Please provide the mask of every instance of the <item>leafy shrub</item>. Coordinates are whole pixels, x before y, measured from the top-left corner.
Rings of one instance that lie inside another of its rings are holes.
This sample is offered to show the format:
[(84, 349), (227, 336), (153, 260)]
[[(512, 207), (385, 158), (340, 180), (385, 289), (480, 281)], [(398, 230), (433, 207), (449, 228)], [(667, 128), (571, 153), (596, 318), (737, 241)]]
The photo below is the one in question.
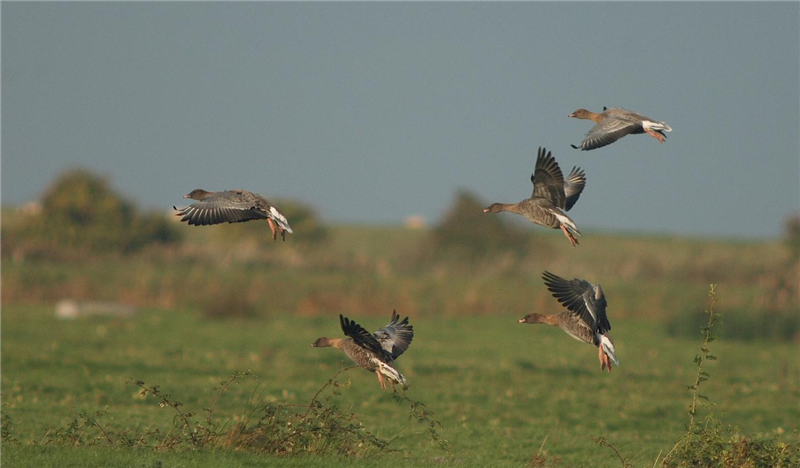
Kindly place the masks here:
[[(307, 405), (298, 405), (275, 402), (260, 404), (250, 403), (241, 417), (219, 418), (215, 413), (216, 404), (220, 397), (239, 381), (251, 376), (250, 372), (237, 372), (215, 389), (216, 396), (209, 406), (201, 413), (185, 408), (183, 404), (156, 386), (148, 386), (142, 381), (130, 382), (139, 388), (140, 396), (154, 398), (161, 408), (169, 409), (173, 414), (172, 425), (165, 432), (156, 428), (140, 429), (112, 430), (101, 422), (107, 411), (101, 410), (94, 413), (82, 412), (64, 427), (50, 428), (37, 444), (69, 446), (113, 446), (144, 447), (159, 450), (171, 450), (191, 448), (228, 449), (283, 456), (310, 454), (332, 454), (344, 456), (361, 457), (383, 450), (388, 450), (392, 439), (385, 440), (368, 431), (353, 412), (340, 410), (335, 401), (341, 390), (349, 387), (349, 382), (341, 383), (336, 379), (340, 374), (356, 367), (352, 366), (340, 370), (320, 388)], [(395, 395), (396, 402), (410, 404), (409, 418), (427, 426), (432, 440), (446, 451), (448, 443), (438, 435), (436, 428), (442, 424), (432, 418), (433, 414), (420, 402), (411, 400), (404, 395)]]
[(5, 413), (0, 416), (0, 441), (4, 444), (9, 444), (18, 443), (17, 439), (13, 435), (13, 427), (11, 417), (7, 413)]
[(724, 468), (787, 468), (800, 466), (800, 441), (788, 443), (778, 441), (776, 437), (742, 436), (735, 427), (724, 426), (712, 416), (708, 416), (701, 428), (675, 448), (662, 462), (661, 466), (678, 468), (691, 467)]
[(108, 181), (86, 170), (78, 169), (64, 173), (53, 182), (42, 198), (40, 211), (29, 215), (22, 221), (14, 238), (33, 246), (44, 245), (61, 249), (88, 249), (96, 251), (117, 251), (126, 252), (136, 250), (151, 242), (171, 243), (179, 240), (179, 235), (164, 216), (156, 214), (139, 214), (134, 204), (126, 200), (112, 190)]
[(432, 232), (433, 240), (432, 244), (437, 250), (446, 254), (464, 257), (477, 257), (488, 256), (500, 253), (511, 253), (522, 256), (530, 236), (521, 228), (511, 225), (500, 216), (483, 213), (483, 209), (488, 206), (471, 193), (463, 190), (457, 193), (455, 201), (446, 214), (441, 222)]

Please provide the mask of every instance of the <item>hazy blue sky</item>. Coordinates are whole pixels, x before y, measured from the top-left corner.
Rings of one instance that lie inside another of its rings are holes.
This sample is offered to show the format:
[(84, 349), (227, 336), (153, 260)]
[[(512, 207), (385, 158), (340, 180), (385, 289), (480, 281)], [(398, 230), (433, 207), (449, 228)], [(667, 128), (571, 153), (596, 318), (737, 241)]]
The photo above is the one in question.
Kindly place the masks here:
[[(398, 223), (416, 213), (435, 223), (452, 202), (456, 188), (468, 188), (487, 202), (515, 202), (531, 194), (530, 177), (538, 145), (550, 148), (565, 171), (578, 164), (587, 171), (587, 188), (571, 214), (580, 228), (738, 237), (776, 237), (782, 232), (783, 219), (800, 206), (800, 3), (16, 3), (2, 2), (2, 203), (16, 204), (37, 198), (60, 171), (80, 165), (109, 176), (117, 189), (143, 206), (169, 208), (195, 187), (216, 190), (238, 188), (310, 202), (330, 222)], [(629, 136), (610, 146), (589, 152), (572, 150), (592, 124), (566, 117), (579, 106), (598, 111), (604, 106), (628, 108), (668, 123), (674, 130), (663, 145), (647, 135)]]

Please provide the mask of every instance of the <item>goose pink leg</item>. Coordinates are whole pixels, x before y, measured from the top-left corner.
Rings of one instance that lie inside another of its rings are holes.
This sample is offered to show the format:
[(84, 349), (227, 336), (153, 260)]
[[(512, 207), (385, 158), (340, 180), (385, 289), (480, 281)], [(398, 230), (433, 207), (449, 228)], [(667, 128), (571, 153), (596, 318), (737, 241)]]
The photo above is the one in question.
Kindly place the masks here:
[(599, 345), (598, 348), (599, 354), (599, 358), (601, 365), (601, 371), (606, 370), (610, 373), (612, 368), (612, 363), (609, 357), (605, 353), (602, 348), (602, 345)]
[(602, 346), (598, 346), (598, 357), (601, 364), (601, 372), (605, 370), (605, 365), (604, 354), (602, 348)]
[(376, 370), (376, 373), (382, 389), (384, 392), (386, 389), (386, 385), (382, 375), (380, 372)]
[(665, 137), (662, 135), (658, 133), (651, 130), (646, 130), (648, 134), (657, 139), (661, 143), (663, 143), (665, 141)]
[(271, 218), (267, 218), (268, 223), (271, 230), (272, 234), (273, 241), (275, 241), (277, 236), (276, 226), (272, 219)]
[(571, 243), (572, 246), (576, 246), (578, 245), (578, 241), (566, 228), (563, 224), (562, 225), (561, 223), (560, 228)]

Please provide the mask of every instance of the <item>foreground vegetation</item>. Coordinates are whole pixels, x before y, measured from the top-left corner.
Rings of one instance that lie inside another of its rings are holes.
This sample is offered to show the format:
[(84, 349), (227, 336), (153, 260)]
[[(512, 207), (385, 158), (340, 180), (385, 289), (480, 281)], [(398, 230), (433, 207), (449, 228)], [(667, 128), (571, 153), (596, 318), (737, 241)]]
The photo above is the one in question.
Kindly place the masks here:
[[(409, 419), (410, 403), (381, 392), (374, 376), (357, 369), (340, 374), (330, 402), (376, 437), (390, 445), (358, 463), (363, 466), (400, 466), (455, 462), (459, 466), (521, 466), (538, 459), (541, 466), (620, 466), (615, 453), (598, 445), (595, 439), (603, 436), (634, 466), (649, 466), (685, 433), (686, 409), (691, 397), (685, 388), (695, 380), (696, 369), (690, 364), (700, 341), (670, 338), (649, 320), (621, 319), (613, 324), (622, 365), (609, 375), (600, 373), (592, 347), (579, 345), (556, 329), (515, 324), (517, 317), (503, 314), (496, 317), (416, 318), (414, 346), (399, 363), (411, 386), (406, 394), (411, 401), (422, 401), (442, 425), (437, 434), (448, 442), (449, 452), (432, 439), (427, 423)], [(274, 316), (267, 319), (209, 321), (194, 314), (149, 310), (132, 319), (97, 319), (57, 322), (48, 306), (4, 306), (2, 317), (2, 391), (8, 434), (20, 443), (3, 445), (3, 462), (15, 466), (45, 466), (64, 457), (82, 464), (92, 457), (105, 466), (127, 466), (133, 453), (152, 464), (178, 460), (169, 453), (105, 447), (103, 431), (114, 433), (170, 432), (176, 413), (170, 406), (159, 407), (160, 398), (144, 395), (136, 380), (158, 386), (202, 424), (208, 407), (222, 421), (240, 422), (253, 406), (272, 404), (307, 406), (315, 395), (346, 363), (337, 352), (308, 347), (315, 337), (338, 333), (335, 316), (319, 317)], [(777, 441), (797, 444), (796, 421), (800, 420), (800, 367), (791, 344), (715, 342), (715, 354), (722, 359), (705, 365), (714, 378), (704, 383), (703, 391), (716, 405), (712, 410), (746, 434), (760, 433)], [(214, 450), (189, 454), (182, 465), (246, 466), (264, 458), (244, 453), (224, 457)], [(283, 457), (271, 459), (271, 466), (353, 464), (332, 453), (301, 461)], [(76, 424), (84, 440), (99, 439), (98, 447), (70, 448), (69, 429)], [(249, 369), (262, 379), (238, 378), (223, 395), (213, 391), (236, 372)], [(698, 425), (708, 410), (700, 410)]]

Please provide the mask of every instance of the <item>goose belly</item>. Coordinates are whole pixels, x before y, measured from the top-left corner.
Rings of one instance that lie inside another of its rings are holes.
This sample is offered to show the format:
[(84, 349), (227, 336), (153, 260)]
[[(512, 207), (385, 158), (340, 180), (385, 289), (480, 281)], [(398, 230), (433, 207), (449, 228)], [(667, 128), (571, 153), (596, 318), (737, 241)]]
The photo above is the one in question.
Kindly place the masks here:
[(555, 229), (559, 228), (559, 223), (556, 217), (550, 211), (534, 202), (528, 204), (521, 213), (521, 214), (532, 223), (542, 226)]
[(599, 337), (588, 326), (575, 316), (567, 312), (562, 312), (559, 316), (558, 324), (561, 329), (570, 336), (578, 341), (594, 345), (599, 344)]
[(380, 367), (380, 361), (373, 353), (358, 346), (354, 345), (344, 349), (346, 355), (355, 363), (361, 367), (371, 372), (373, 372)]

